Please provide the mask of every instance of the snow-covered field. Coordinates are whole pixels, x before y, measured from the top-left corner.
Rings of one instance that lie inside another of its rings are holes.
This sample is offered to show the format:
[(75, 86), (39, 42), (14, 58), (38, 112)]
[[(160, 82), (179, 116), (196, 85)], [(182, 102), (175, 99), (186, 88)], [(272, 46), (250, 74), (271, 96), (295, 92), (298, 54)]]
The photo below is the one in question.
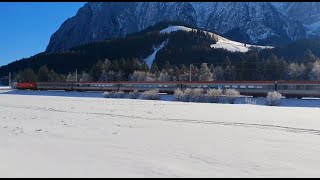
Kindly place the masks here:
[(0, 86), (0, 90), (7, 90), (11, 87), (8, 86)]
[(0, 161), (0, 177), (320, 177), (320, 157), (320, 112), (318, 108), (277, 107), (237, 104), (233, 105), (225, 104), (185, 103), (180, 102), (119, 99), (103, 99), (99, 93), (32, 92), (23, 93), (16, 91), (0, 91)]

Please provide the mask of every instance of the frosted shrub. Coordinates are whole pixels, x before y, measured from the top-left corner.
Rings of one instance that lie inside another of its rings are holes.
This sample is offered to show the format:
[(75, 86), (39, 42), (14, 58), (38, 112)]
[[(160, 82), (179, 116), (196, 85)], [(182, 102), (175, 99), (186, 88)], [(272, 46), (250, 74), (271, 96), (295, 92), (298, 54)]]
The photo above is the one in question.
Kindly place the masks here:
[(214, 103), (219, 103), (220, 96), (224, 95), (223, 94), (222, 90), (220, 89), (211, 89), (207, 90), (207, 102)]
[(111, 97), (111, 93), (109, 92), (104, 92), (103, 95), (104, 98), (111, 98), (110, 95)]
[(137, 90), (133, 90), (135, 91), (129, 93), (128, 97), (131, 99), (137, 99), (140, 95), (140, 94)]
[(141, 98), (143, 99), (150, 100), (159, 100), (160, 98), (159, 91), (158, 89), (154, 89), (152, 90), (146, 91), (141, 94)]
[(273, 92), (268, 92), (266, 99), (266, 104), (270, 106), (277, 106), (281, 104), (281, 100), (282, 96), (279, 92), (275, 91)]
[(112, 98), (125, 98), (126, 93), (122, 91), (119, 91), (114, 93)]
[(255, 100), (252, 99), (254, 98), (250, 98), (246, 97), (245, 100), (245, 104), (249, 104), (256, 105), (257, 103), (257, 101)]
[(184, 97), (184, 92), (179, 88), (180, 89), (176, 89), (174, 92), (174, 95), (176, 99), (176, 100), (181, 101), (182, 101), (183, 95)]
[(191, 99), (189, 99), (190, 101), (197, 102), (203, 102), (205, 101), (205, 97), (203, 91), (203, 89), (197, 88), (198, 89), (193, 89), (191, 93)]
[(189, 102), (192, 94), (192, 89), (188, 88), (183, 92), (182, 98), (181, 96), (181, 101), (185, 102)]
[(104, 92), (103, 95), (104, 98), (124, 98), (126, 94), (124, 93), (126, 92), (118, 91), (120, 92), (113, 91), (111, 92)]
[(241, 96), (240, 95), (239, 91), (238, 91), (234, 89), (227, 89), (225, 92), (225, 96), (227, 100), (230, 104), (234, 104), (235, 101), (237, 97)]

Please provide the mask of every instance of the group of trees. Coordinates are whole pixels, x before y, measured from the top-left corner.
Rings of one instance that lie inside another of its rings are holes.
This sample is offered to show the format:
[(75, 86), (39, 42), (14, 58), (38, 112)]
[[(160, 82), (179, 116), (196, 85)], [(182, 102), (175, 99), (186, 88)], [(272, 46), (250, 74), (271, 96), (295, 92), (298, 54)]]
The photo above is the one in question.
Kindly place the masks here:
[(256, 53), (249, 53), (247, 57), (241, 61), (238, 65), (234, 66), (238, 69), (236, 71), (237, 76), (236, 80), (320, 80), (319, 65), (320, 59), (319, 59), (312, 55), (312, 57), (310, 54), (301, 60), (298, 60), (289, 62), (272, 54), (265, 60), (260, 58)]
[(36, 74), (33, 70), (34, 69), (28, 68), (27, 68), (14, 76), (14, 80), (18, 82), (35, 82), (39, 81), (44, 82), (51, 82), (64, 81), (66, 80), (66, 76), (62, 74), (57, 74), (54, 70), (50, 70), (45, 66), (41, 66)]
[[(168, 23), (161, 23), (143, 31), (121, 38), (86, 44), (71, 49), (63, 52), (45, 53), (41, 53), (32, 57), (11, 63), (6, 66), (0, 67), (0, 75), (6, 75), (10, 72), (17, 72), (13, 75), (17, 81), (31, 82), (36, 81), (67, 81), (71, 82), (76, 81), (189, 81), (190, 77), (192, 81), (232, 80), (320, 80), (320, 62), (318, 58), (320, 55), (320, 40), (302, 40), (285, 46), (262, 50), (252, 50), (246, 53), (232, 52), (222, 49), (212, 48), (209, 46), (217, 42), (210, 34), (197, 30), (187, 32), (179, 31), (168, 34), (159, 33), (160, 30), (168, 27)], [(152, 67), (149, 69), (143, 59), (153, 53), (154, 47), (168, 40), (167, 45), (157, 52)], [(76, 69), (78, 69), (78, 73), (76, 76)]]
[(145, 62), (137, 59), (122, 59), (112, 61), (106, 58), (104, 61), (100, 60), (85, 71), (81, 71), (76, 75), (75, 71), (68, 74), (58, 74), (53, 70), (49, 70), (46, 66), (42, 66), (36, 73), (30, 68), (24, 70), (17, 74), (16, 80), (20, 82), (32, 82), (36, 81), (49, 82), (60, 81), (75, 82), (77, 77), (77, 82), (100, 81), (104, 82), (111, 81), (189, 81), (191, 77), (191, 81), (211, 81), (215, 80), (219, 81), (252, 80), (320, 80), (320, 59), (315, 59), (292, 62), (288, 62), (283, 59), (273, 55), (266, 59), (260, 59), (257, 53), (253, 52), (247, 54), (244, 59), (237, 62), (231, 62), (227, 55), (223, 62), (214, 64), (199, 63), (197, 64), (182, 64), (178, 65), (172, 64), (167, 60), (160, 69), (155, 61), (150, 69), (149, 69)]

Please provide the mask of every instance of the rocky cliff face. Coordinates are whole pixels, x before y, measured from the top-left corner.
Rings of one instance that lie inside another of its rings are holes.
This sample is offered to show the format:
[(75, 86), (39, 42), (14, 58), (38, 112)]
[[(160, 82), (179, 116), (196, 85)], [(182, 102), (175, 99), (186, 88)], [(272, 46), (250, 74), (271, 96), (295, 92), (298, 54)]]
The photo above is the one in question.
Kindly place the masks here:
[(320, 36), (320, 2), (274, 2), (276, 3), (272, 3), (280, 13), (281, 13), (288, 18), (299, 21), (300, 22), (306, 27), (306, 30), (308, 34), (308, 36), (312, 37), (313, 36)]
[(93, 2), (87, 4), (79, 10), (75, 16), (66, 20), (56, 32), (52, 36), (46, 51), (49, 52), (64, 50), (82, 44), (102, 40), (125, 36), (131, 33), (137, 32), (162, 21), (180, 21), (203, 28), (207, 30), (217, 32), (223, 34), (232, 32), (236, 30), (241, 32), (242, 36), (246, 36), (250, 38), (248, 41), (252, 43), (261, 43), (273, 45), (277, 42), (272, 39), (290, 41), (306, 37), (305, 29), (302, 24), (286, 17), (283, 13), (279, 13), (271, 3), (265, 2), (261, 3), (253, 2), (162, 2)]

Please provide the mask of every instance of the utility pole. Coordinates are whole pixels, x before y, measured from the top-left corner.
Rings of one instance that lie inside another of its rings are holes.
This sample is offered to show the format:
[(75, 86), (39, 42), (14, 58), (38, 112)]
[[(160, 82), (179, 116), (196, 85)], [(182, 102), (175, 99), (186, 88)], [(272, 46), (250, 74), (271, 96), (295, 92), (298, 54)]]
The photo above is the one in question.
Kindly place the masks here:
[(12, 87), (11, 76), (11, 72), (9, 72), (9, 86), (10, 90)]
[(189, 78), (190, 83), (192, 80), (192, 64), (190, 64)]
[(76, 70), (76, 81), (77, 83), (78, 76), (77, 67)]

